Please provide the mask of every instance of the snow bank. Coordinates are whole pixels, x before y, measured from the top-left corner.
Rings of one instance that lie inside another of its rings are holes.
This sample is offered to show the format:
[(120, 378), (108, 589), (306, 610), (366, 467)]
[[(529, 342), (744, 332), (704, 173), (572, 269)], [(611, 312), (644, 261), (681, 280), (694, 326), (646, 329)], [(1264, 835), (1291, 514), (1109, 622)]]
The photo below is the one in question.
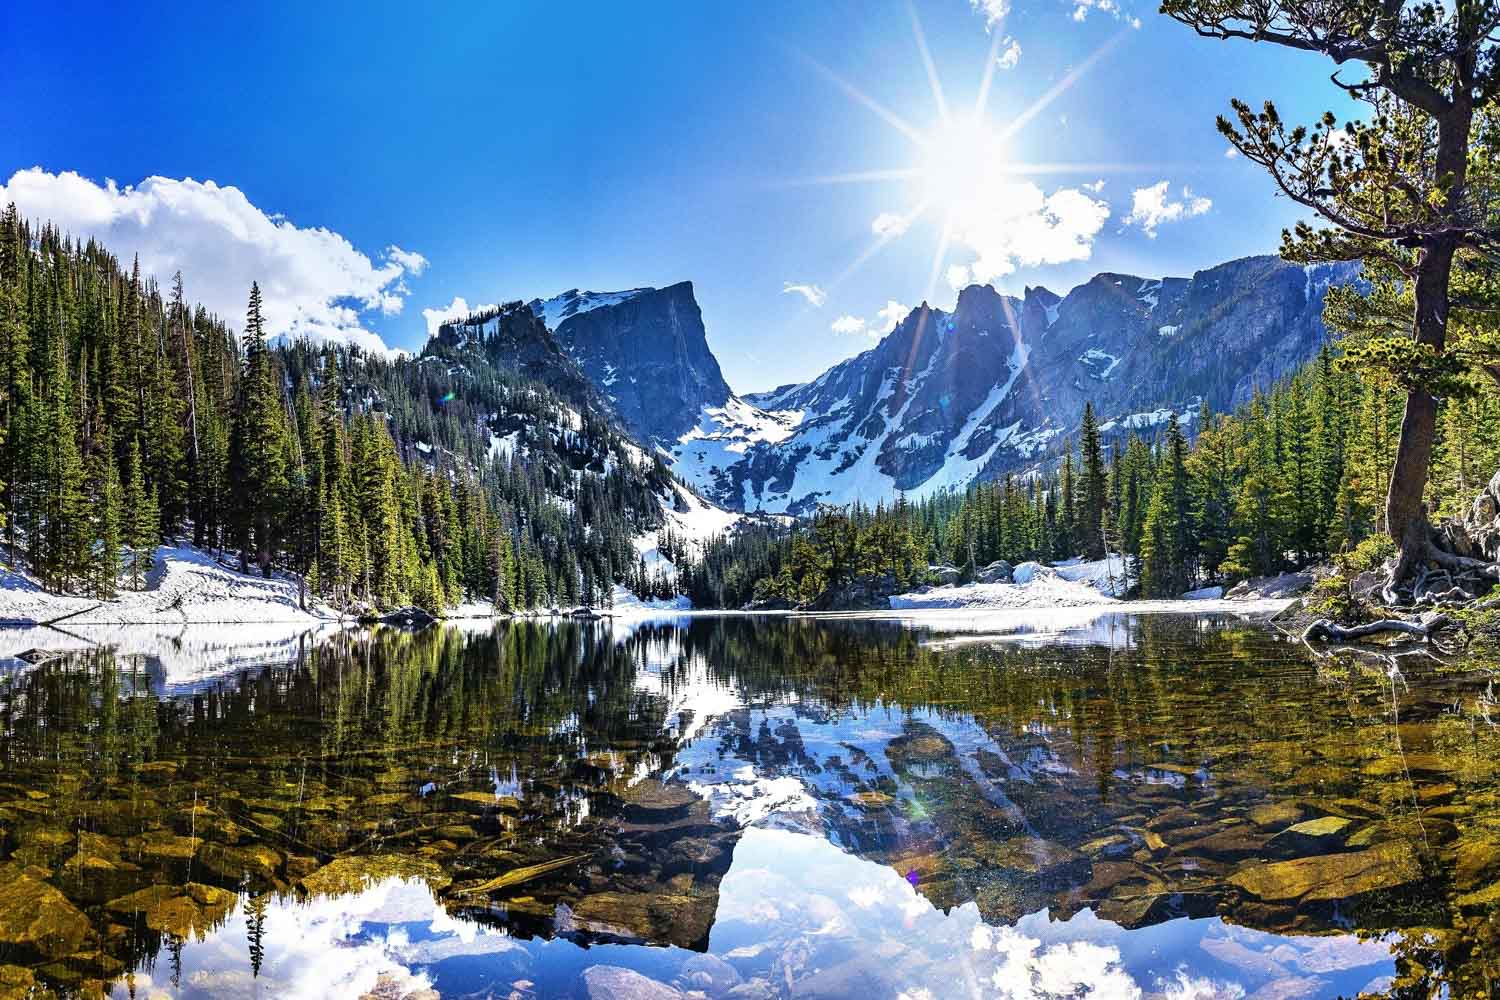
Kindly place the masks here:
[(335, 611), (308, 595), (306, 612), (300, 608), (298, 580), (281, 574), (268, 579), (258, 573), (243, 574), (206, 552), (188, 545), (171, 545), (158, 548), (155, 565), (142, 591), (121, 590), (115, 599), (102, 602), (94, 598), (49, 593), (27, 574), (12, 570), (0, 570), (0, 624), (15, 626), (32, 625), (82, 611), (67, 622), (72, 624), (291, 623), (309, 625), (339, 618)]
[(1068, 581), (1087, 584), (1107, 596), (1119, 598), (1124, 596), (1134, 581), (1127, 578), (1124, 560), (1120, 554), (1111, 554), (1104, 559), (1090, 560), (1075, 558), (1051, 564), (1059, 576)]
[(614, 584), (610, 613), (619, 616), (627, 616), (639, 614), (652, 614), (664, 611), (679, 611), (692, 609), (691, 600), (685, 595), (679, 595), (670, 599), (642, 599), (620, 584)]
[(1015, 567), (1013, 583), (976, 583), (897, 595), (890, 598), (890, 608), (898, 610), (925, 609), (997, 609), (1071, 607), (1118, 603), (1116, 599), (1101, 592), (1089, 584), (1064, 578), (1058, 570), (1032, 562)]

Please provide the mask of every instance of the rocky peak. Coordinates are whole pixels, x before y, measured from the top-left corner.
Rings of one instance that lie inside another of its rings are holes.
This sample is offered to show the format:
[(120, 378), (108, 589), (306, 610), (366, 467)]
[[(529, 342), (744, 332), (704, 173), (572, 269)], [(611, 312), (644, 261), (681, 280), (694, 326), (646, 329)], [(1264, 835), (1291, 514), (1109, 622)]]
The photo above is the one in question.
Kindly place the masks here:
[(613, 405), (627, 427), (646, 443), (668, 445), (697, 424), (705, 407), (722, 407), (732, 395), (708, 343), (701, 313), (691, 282), (685, 281), (662, 288), (644, 288), (615, 293), (573, 292), (531, 304), (532, 311), (556, 324), (551, 329), (561, 349), (575, 361)]

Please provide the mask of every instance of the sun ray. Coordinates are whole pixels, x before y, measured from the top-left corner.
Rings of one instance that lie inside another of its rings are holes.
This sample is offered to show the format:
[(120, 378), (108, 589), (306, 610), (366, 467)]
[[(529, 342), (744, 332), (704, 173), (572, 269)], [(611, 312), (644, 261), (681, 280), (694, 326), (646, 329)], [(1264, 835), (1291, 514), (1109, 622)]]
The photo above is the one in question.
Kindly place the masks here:
[(922, 133), (895, 113), (865, 93), (831, 69), (805, 53), (796, 52), (801, 58), (849, 97), (875, 114), (903, 135), (920, 146), (926, 142)]
[(875, 183), (909, 180), (921, 176), (921, 167), (906, 167), (848, 172), (810, 177), (787, 179), (776, 183), (776, 187), (791, 187)]
[(992, 41), (985, 65), (984, 71), (976, 98), (974, 116), (976, 120), (983, 120), (987, 108), (989, 95), (998, 62), (999, 47), (1002, 39), (1001, 34), (995, 30), (992, 34)]
[(1003, 141), (1008, 139), (1030, 122), (1043, 110), (1068, 90), (1132, 32), (1127, 28), (1120, 31), (1096, 50), (1028, 107), (1000, 132), (999, 138)]
[(924, 301), (930, 302), (933, 298), (940, 270), (949, 250), (951, 235), (953, 227), (953, 214), (950, 210), (945, 216), (930, 271)]
[(926, 213), (931, 203), (925, 199), (903, 218), (903, 225), (893, 228), (880, 236), (858, 256), (836, 277), (826, 286), (826, 290), (831, 290), (839, 285)]
[(909, 1), (908, 10), (914, 35), (923, 63), (937, 110), (940, 122), (946, 124), (950, 118), (946, 101), (935, 63), (929, 48), (915, 7)]

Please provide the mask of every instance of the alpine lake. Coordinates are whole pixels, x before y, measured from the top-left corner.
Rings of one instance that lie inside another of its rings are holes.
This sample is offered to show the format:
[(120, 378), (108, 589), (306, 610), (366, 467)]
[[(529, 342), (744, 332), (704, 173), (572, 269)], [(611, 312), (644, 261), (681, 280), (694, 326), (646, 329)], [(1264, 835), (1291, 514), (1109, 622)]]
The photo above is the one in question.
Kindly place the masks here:
[(244, 627), (0, 633), (0, 651), (67, 647), (45, 662), (0, 661), (0, 996), (500, 998), (1110, 998), (1488, 997), (1500, 995), (1500, 715), (1492, 683), (1500, 660), (1410, 650), (1316, 653), (1251, 616), (1090, 612), (897, 619), (711, 615), (630, 622), (489, 621), (410, 632), (384, 629), (278, 633)]

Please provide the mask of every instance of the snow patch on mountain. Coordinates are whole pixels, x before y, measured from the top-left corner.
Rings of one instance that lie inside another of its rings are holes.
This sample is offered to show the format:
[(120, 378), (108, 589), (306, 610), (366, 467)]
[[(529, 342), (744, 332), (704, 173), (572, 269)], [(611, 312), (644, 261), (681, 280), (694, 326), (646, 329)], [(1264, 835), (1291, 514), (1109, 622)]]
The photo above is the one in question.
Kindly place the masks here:
[(615, 292), (595, 292), (572, 289), (545, 300), (537, 299), (527, 304), (534, 314), (543, 321), (549, 330), (556, 331), (563, 321), (574, 316), (590, 312), (596, 309), (618, 305), (652, 290), (648, 288), (637, 288)]

